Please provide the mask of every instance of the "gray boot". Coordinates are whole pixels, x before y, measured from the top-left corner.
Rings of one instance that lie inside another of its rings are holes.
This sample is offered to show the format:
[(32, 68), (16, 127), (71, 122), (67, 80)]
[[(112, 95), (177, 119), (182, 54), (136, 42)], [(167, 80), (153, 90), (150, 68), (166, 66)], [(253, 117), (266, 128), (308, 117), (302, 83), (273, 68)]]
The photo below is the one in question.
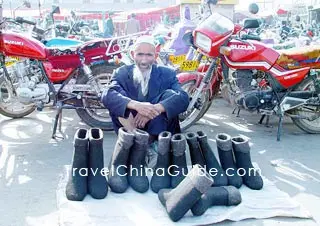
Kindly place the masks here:
[(165, 208), (171, 220), (175, 222), (180, 220), (192, 207), (211, 186), (213, 182), (212, 178), (206, 171), (206, 170), (199, 165), (194, 165), (192, 169), (184, 180), (174, 189), (161, 189), (158, 194), (158, 197), (160, 201)]
[(204, 194), (201, 197), (197, 202), (191, 209), (193, 215), (198, 216), (203, 215), (206, 211), (209, 208), (213, 206), (228, 206), (237, 205), (241, 203), (241, 195), (238, 189), (232, 186), (223, 186), (219, 187), (212, 187)]
[(87, 194), (88, 190), (88, 182), (87, 184), (88, 179), (86, 175), (88, 174), (88, 145), (89, 135), (87, 129), (78, 129), (75, 134), (74, 139), (74, 146), (71, 171), (69, 176), (66, 188), (66, 196), (68, 200), (75, 201), (82, 201)]
[(169, 132), (163, 132), (159, 134), (158, 143), (158, 153), (156, 166), (153, 172), (153, 175), (151, 181), (151, 188), (156, 194), (161, 189), (166, 188), (170, 188), (171, 186), (171, 178), (168, 171), (168, 168), (170, 164), (170, 153), (171, 133)]
[(88, 189), (89, 193), (93, 198), (98, 199), (102, 199), (106, 197), (108, 193), (108, 186), (106, 178), (107, 177), (103, 174), (102, 169), (104, 168), (103, 137), (103, 132), (101, 129), (97, 128), (93, 128), (89, 130), (89, 166), (88, 185)]
[(118, 193), (124, 193), (127, 189), (129, 186), (127, 177), (128, 171), (126, 167), (127, 167), (128, 158), (129, 156), (131, 146), (132, 147), (134, 140), (134, 134), (129, 132), (124, 128), (123, 127), (119, 129), (117, 142), (116, 143), (112, 157), (109, 164), (109, 168), (108, 181), (110, 187), (113, 192)]
[(171, 187), (174, 188), (183, 180), (188, 173), (188, 170), (186, 160), (186, 154), (185, 156), (186, 150), (186, 139), (184, 135), (182, 134), (174, 134), (171, 139), (172, 157), (172, 163), (170, 167), (171, 181)]
[(128, 175), (128, 181), (130, 186), (136, 191), (142, 193), (148, 191), (149, 187), (149, 182), (146, 174), (146, 170), (144, 166), (145, 162), (147, 147), (148, 149), (149, 134), (146, 132), (139, 129), (135, 129), (134, 132), (135, 137), (133, 146), (131, 148), (129, 156), (128, 167), (129, 170)]
[(243, 179), (243, 183), (248, 187), (254, 190), (259, 190), (263, 188), (263, 181), (261, 176), (260, 175), (254, 168), (251, 161), (250, 151), (249, 140), (246, 138), (242, 137), (238, 136), (240, 137), (236, 137), (232, 138), (232, 143), (237, 167), (242, 170), (244, 174)]

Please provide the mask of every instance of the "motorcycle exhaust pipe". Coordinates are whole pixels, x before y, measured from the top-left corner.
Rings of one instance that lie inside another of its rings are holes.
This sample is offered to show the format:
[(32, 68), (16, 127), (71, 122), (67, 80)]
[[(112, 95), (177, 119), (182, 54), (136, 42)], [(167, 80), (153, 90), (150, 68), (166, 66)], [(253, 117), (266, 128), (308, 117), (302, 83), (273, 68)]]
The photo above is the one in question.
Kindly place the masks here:
[(292, 97), (296, 98), (307, 99), (314, 97), (318, 97), (320, 95), (318, 94), (314, 91), (292, 91), (294, 92), (290, 92), (288, 95), (288, 97)]

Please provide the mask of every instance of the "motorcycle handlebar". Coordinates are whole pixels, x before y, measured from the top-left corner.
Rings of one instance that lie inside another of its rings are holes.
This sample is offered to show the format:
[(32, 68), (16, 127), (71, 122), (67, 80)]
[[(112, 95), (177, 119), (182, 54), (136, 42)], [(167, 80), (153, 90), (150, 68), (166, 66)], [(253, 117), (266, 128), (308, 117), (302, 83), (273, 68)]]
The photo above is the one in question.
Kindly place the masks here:
[(241, 39), (246, 40), (252, 40), (261, 41), (261, 38), (259, 36), (253, 35), (249, 35), (245, 34), (241, 36)]
[(22, 24), (23, 23), (35, 26), (37, 24), (35, 22), (23, 19), (22, 17), (16, 17), (15, 21)]

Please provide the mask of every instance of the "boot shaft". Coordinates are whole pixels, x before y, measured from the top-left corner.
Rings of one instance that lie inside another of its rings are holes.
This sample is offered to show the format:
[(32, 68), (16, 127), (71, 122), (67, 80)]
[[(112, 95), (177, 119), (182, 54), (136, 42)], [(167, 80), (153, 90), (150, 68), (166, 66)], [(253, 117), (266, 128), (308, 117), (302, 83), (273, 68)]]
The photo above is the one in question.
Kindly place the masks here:
[(186, 147), (186, 139), (184, 135), (182, 134), (176, 134), (172, 136), (171, 140), (171, 144), (173, 155), (174, 156), (180, 156), (185, 155)]
[(171, 142), (172, 134), (170, 132), (166, 131), (161, 133), (160, 132), (158, 139), (158, 154), (160, 155), (164, 155), (169, 153), (170, 152)]
[(149, 134), (146, 132), (139, 129), (135, 129), (133, 133), (134, 133), (134, 142), (130, 150), (129, 159), (128, 163), (134, 167), (140, 167), (140, 165), (144, 165), (147, 151), (149, 138)]
[(227, 134), (223, 133), (220, 133), (216, 135), (216, 141), (219, 157), (222, 168), (226, 170), (228, 168), (235, 168), (236, 166), (234, 158), (232, 149), (232, 145), (231, 136)]
[(103, 132), (101, 129), (97, 128), (91, 128), (89, 131), (89, 162), (90, 166), (88, 167), (98, 167), (102, 168), (104, 167), (103, 150)]
[(219, 133), (218, 135), (217, 133), (216, 140), (218, 151), (224, 151), (228, 152), (230, 151), (231, 153), (232, 149), (232, 145), (231, 136), (227, 134), (223, 133)]
[(186, 134), (186, 138), (189, 148), (192, 165), (198, 164), (202, 166), (203, 167), (205, 167), (205, 159), (203, 155), (202, 149), (198, 141), (198, 137), (196, 133), (190, 132)]
[(123, 127), (119, 129), (117, 141), (114, 149), (112, 157), (110, 161), (109, 167), (109, 169), (111, 165), (126, 165), (127, 163), (130, 151), (130, 149), (133, 145), (134, 141), (134, 134), (129, 132), (124, 128)]
[(250, 152), (249, 140), (246, 138), (238, 136), (239, 137), (234, 137), (230, 140), (232, 140), (233, 151), (235, 156), (236, 162), (237, 167), (240, 168), (247, 167), (252, 168), (252, 163), (251, 159)]
[(89, 135), (88, 130), (84, 129), (78, 129), (75, 134), (74, 137), (74, 147), (72, 163), (72, 168), (75, 168), (82, 167), (80, 168), (87, 167), (88, 161), (88, 149)]

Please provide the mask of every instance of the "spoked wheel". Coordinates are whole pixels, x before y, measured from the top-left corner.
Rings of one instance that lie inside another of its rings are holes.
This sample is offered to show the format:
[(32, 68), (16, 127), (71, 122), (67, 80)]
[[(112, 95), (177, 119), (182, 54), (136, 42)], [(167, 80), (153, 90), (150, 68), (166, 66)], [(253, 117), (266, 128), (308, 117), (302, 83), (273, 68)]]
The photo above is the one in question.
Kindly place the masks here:
[[(77, 109), (76, 111), (79, 117), (87, 124), (92, 127), (100, 128), (108, 131), (113, 130), (112, 121), (108, 110), (102, 105), (100, 98), (97, 98), (97, 94), (95, 92), (89, 93), (91, 92), (85, 92), (84, 95), (89, 98), (82, 98), (82, 103), (85, 109)], [(92, 68), (93, 73), (95, 78), (102, 89), (107, 88), (110, 83), (113, 70), (117, 67), (113, 67), (109, 65), (104, 64), (102, 65), (97, 65)], [(76, 82), (79, 84), (90, 84), (90, 81), (86, 80), (88, 79), (83, 77)]]
[[(205, 113), (207, 111), (211, 104), (209, 97), (210, 95), (209, 90), (204, 91), (206, 92), (202, 92), (198, 99), (197, 104), (196, 102), (195, 107), (188, 111), (184, 112), (179, 115), (180, 126), (182, 130), (186, 130), (196, 122), (201, 119), (201, 118)], [(195, 95), (196, 88), (195, 83), (196, 85), (196, 80), (192, 80), (181, 84), (182, 89), (188, 93), (190, 98), (193, 98), (194, 93)]]
[[(310, 119), (292, 118), (292, 119), (295, 125), (297, 125), (299, 128), (308, 133), (315, 134), (320, 133), (320, 107), (318, 106), (302, 106), (302, 107), (295, 109), (290, 112), (290, 114), (306, 117)], [(303, 82), (301, 83), (297, 89), (297, 90), (304, 91), (314, 91), (315, 89), (313, 82), (313, 81), (310, 77)]]
[(1, 114), (7, 117), (14, 118), (21, 118), (30, 114), (35, 110), (35, 105), (33, 104), (26, 105), (20, 102), (17, 97), (16, 94), (15, 90), (18, 85), (17, 81), (15, 81), (12, 77), (13, 82), (13, 86), (3, 75), (0, 75), (0, 114)]

